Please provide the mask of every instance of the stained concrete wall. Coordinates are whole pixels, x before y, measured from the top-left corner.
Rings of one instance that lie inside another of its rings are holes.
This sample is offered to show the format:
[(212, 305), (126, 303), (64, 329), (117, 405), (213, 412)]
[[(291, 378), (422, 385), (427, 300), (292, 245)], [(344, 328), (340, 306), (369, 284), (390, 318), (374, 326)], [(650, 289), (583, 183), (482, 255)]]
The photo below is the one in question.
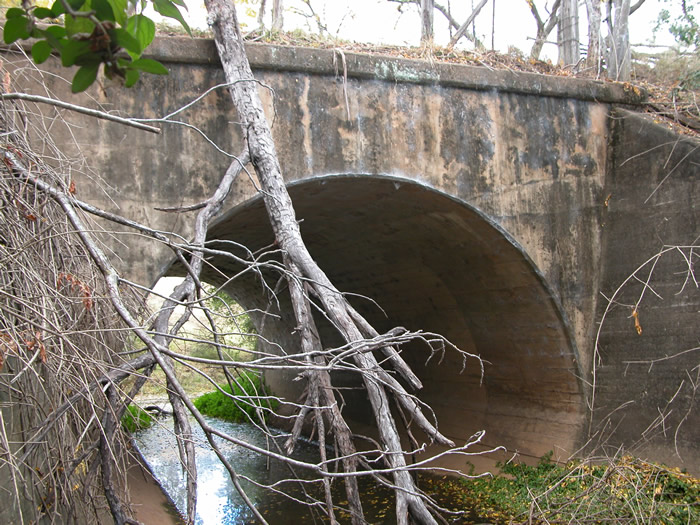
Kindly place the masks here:
[[(596, 443), (607, 443), (611, 450), (623, 442), (644, 455), (672, 464), (683, 465), (696, 473), (700, 472), (700, 414), (697, 409), (697, 392), (700, 369), (698, 362), (700, 303), (697, 248), (700, 237), (700, 142), (674, 133), (657, 124), (649, 117), (618, 109), (612, 114), (611, 157), (604, 191), (608, 203), (603, 219), (603, 248), (600, 287), (601, 293), (615, 301), (606, 313), (607, 301), (601, 301), (596, 318), (606, 317), (599, 336), (599, 361), (592, 433)], [(641, 333), (637, 333), (633, 312), (636, 308)]]
[[(312, 252), (342, 290), (370, 296), (392, 315), (389, 322), (368, 301), (355, 301), (378, 326), (400, 325), (442, 332), (460, 347), (488, 359), (483, 386), (473, 361), (461, 376), (453, 354), (440, 366), (422, 367), (425, 348), (406, 351), (426, 382), (425, 399), (434, 403), (446, 434), (463, 438), (484, 427), (489, 441), (535, 457), (553, 448), (562, 456), (574, 451), (586, 434), (586, 402), (602, 290), (620, 276), (610, 273), (611, 261), (624, 262), (628, 253), (605, 230), (611, 208), (608, 196), (625, 147), (624, 133), (610, 123), (611, 104), (638, 102), (639, 94), (623, 86), (458, 65), (435, 64), (346, 53), (347, 80), (335, 75), (332, 51), (252, 45), (247, 49), (268, 107), (281, 164), (291, 189), (303, 232)], [(186, 219), (153, 208), (199, 202), (231, 161), (190, 128), (166, 124), (160, 137), (106, 123), (66, 116), (75, 124), (61, 140), (65, 151), (79, 144), (109, 189), (80, 178), (77, 195), (161, 229), (191, 234)], [(129, 92), (109, 83), (93, 90), (82, 101), (126, 114), (153, 118), (167, 114), (223, 80), (211, 41), (168, 39), (156, 42), (153, 53), (171, 69), (169, 77), (150, 77)], [(271, 238), (251, 181), (243, 176), (234, 189), (227, 212), (214, 231), (219, 237), (264, 246)], [(237, 124), (225, 91), (218, 89), (180, 116), (232, 154), (240, 147)], [(133, 235), (121, 235), (111, 244), (123, 259), (122, 269), (136, 281), (148, 284), (169, 267), (169, 250)], [(239, 280), (230, 289), (247, 306), (267, 307), (255, 282)], [(265, 333), (279, 344), (294, 346), (293, 321), (266, 322)], [(45, 76), (58, 96), (69, 97), (67, 83)], [(362, 398), (347, 406), (363, 418)], [(290, 377), (278, 377), (278, 387), (287, 388)], [(214, 262), (221, 269), (235, 270), (223, 260)], [(604, 406), (619, 398), (612, 390)], [(28, 91), (38, 86), (25, 81)]]

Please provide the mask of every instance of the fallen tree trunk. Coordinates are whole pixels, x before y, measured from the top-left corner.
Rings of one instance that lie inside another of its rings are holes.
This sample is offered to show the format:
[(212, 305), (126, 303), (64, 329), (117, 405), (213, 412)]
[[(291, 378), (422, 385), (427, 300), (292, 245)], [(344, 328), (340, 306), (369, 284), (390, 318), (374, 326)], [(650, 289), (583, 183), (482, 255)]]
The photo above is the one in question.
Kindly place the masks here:
[[(302, 239), (291, 200), (285, 185), (272, 137), (257, 90), (258, 86), (250, 69), (233, 4), (224, 0), (205, 0), (218, 51), (236, 110), (249, 146), (250, 158), (260, 182), (261, 190), (277, 244), (283, 252), (296, 320), (302, 332), (301, 346), (304, 351), (313, 351), (322, 348), (317, 334), (310, 324), (309, 293), (319, 300), (325, 313), (346, 342), (351, 343), (376, 334), (369, 323), (356, 312), (311, 257)], [(441, 435), (422, 413), (418, 404), (407, 402), (411, 397), (399, 382), (393, 379), (383, 370), (371, 352), (358, 352), (353, 357), (355, 364), (360, 371), (368, 394), (384, 451), (384, 460), (393, 470), (393, 482), (396, 487), (396, 508), (398, 524), (408, 524), (410, 515), (417, 523), (436, 523), (407, 469), (406, 460), (396, 423), (390, 411), (389, 395), (393, 396), (409, 413), (409, 417), (418, 422), (431, 439), (449, 446), (454, 445), (450, 440)], [(420, 388), (422, 384), (393, 347), (385, 347), (392, 365), (413, 388)], [(312, 392), (327, 392), (331, 388), (322, 374), (308, 374), (307, 379), (313, 383)], [(355, 520), (361, 520), (361, 513), (353, 512)], [(299, 286), (301, 282), (307, 283), (306, 291)], [(341, 417), (338, 412), (331, 417)], [(346, 463), (345, 468), (355, 468)]]

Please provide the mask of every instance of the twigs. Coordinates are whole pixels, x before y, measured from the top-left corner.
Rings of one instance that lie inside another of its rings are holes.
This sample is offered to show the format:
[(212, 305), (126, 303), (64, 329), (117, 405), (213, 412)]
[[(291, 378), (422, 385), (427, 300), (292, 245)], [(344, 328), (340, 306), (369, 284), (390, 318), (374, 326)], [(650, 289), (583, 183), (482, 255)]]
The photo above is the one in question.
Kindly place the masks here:
[[(17, 496), (11, 521), (21, 523), (61, 520), (68, 515), (87, 523), (110, 498), (126, 503), (123, 469), (111, 469), (118, 461), (113, 452), (121, 453), (123, 436), (117, 430), (101, 460), (91, 451), (104, 435), (101, 422), (112, 409), (96, 379), (120, 366), (120, 360), (112, 349), (121, 347), (124, 333), (114, 311), (104, 297), (104, 286), (91, 265), (85, 249), (73, 234), (60, 207), (25, 177), (27, 165), (49, 185), (68, 188), (69, 183), (41, 161), (23, 141), (26, 130), (3, 136), (0, 169), (0, 194), (5, 205), (1, 207), (0, 281), (0, 339), (5, 361), (0, 371), (1, 425), (0, 455), (10, 460), (0, 462), (0, 485), (6, 490), (5, 480), (11, 481), (12, 489)], [(4, 129), (13, 129), (4, 105), (0, 114)], [(132, 309), (135, 299), (127, 293), (124, 301)], [(85, 497), (76, 497), (75, 486), (83, 489)]]
[(687, 475), (617, 453), (611, 456), (593, 457), (584, 462), (571, 464), (564, 467), (553, 467), (547, 475), (548, 488), (544, 490), (537, 488), (530, 491), (532, 499), (526, 518), (526, 523), (567, 523), (571, 522), (585, 524), (613, 522), (618, 523), (655, 523), (659, 522), (690, 523), (696, 521), (698, 514), (696, 494), (698, 481)]
[(160, 129), (134, 120), (121, 117), (97, 110), (42, 96), (23, 93), (0, 93), (0, 99), (5, 100), (21, 100), (46, 104), (65, 109), (97, 118), (114, 122), (146, 131), (157, 134), (162, 133)]
[[(588, 409), (593, 411), (595, 407), (597, 374), (600, 353), (601, 337), (607, 318), (616, 306), (624, 306), (632, 312), (638, 312), (640, 305), (654, 273), (654, 269), (661, 258), (670, 254), (680, 252), (687, 265), (687, 276), (684, 280), (684, 287), (690, 278), (692, 282), (697, 283), (694, 271), (693, 259), (696, 259), (699, 247), (694, 245), (682, 246), (664, 246), (655, 254), (642, 263), (621, 283), (610, 297), (606, 297), (606, 306), (600, 321), (596, 335), (591, 373), (592, 381), (592, 391)], [(624, 304), (619, 301), (623, 291), (634, 281), (642, 283), (642, 289), (639, 295), (632, 304)], [(646, 277), (639, 276), (647, 269)]]
[[(40, 189), (52, 189), (49, 193), (65, 213), (95, 265), (101, 270), (112, 304), (121, 317), (144, 342), (151, 352), (153, 358), (165, 372), (172, 392), (171, 399), (176, 419), (176, 432), (180, 438), (178, 442), (183, 460), (187, 466), (188, 482), (188, 522), (194, 522), (195, 508), (196, 471), (194, 464), (194, 449), (188, 420), (184, 410), (184, 404), (194, 411), (192, 404), (181, 399), (186, 396), (176, 378), (168, 357), (160, 353), (166, 348), (168, 338), (164, 336), (157, 336), (154, 340), (137, 323), (124, 300), (119, 284), (118, 275), (105, 255), (90, 236), (88, 229), (76, 212), (68, 195), (31, 175), (25, 163), (25, 158), (7, 149), (4, 153), (4, 162), (12, 174)], [(238, 163), (227, 173), (218, 189), (205, 208), (198, 216), (196, 242), (202, 247), (206, 233), (206, 225), (212, 216), (218, 211), (242, 165)], [(113, 490), (112, 471), (109, 458), (102, 465), (102, 469), (105, 493), (116, 521), (122, 523), (126, 518), (120, 502), (123, 498), (116, 495)], [(176, 289), (174, 299), (179, 300), (190, 295), (194, 288), (195, 278), (191, 278)], [(167, 326), (173, 303), (169, 303), (155, 322), (156, 330)], [(201, 269), (202, 257), (195, 252), (191, 265), (198, 273)], [(102, 434), (103, 444), (114, 431), (108, 430), (106, 435)]]
[[(697, 244), (664, 246), (655, 254), (644, 262), (621, 283), (610, 297), (606, 297), (606, 304), (596, 336), (592, 366), (591, 412), (595, 409), (598, 370), (601, 365), (601, 353), (603, 334), (614, 310), (620, 308), (632, 312), (629, 316), (638, 335), (642, 335), (642, 313), (652, 314), (656, 305), (650, 304), (643, 310), (644, 304), (651, 301), (678, 300), (687, 300), (688, 294), (698, 291), (698, 281), (695, 271), (698, 249)], [(700, 364), (692, 357), (699, 348), (693, 347), (656, 358), (627, 359), (621, 362), (626, 376), (637, 365), (646, 365), (648, 375), (657, 367), (662, 368), (666, 385), (678, 385), (674, 391), (669, 390), (666, 398), (658, 400), (657, 417), (650, 421), (640, 435), (637, 443), (627, 443), (631, 448), (649, 441), (656, 436), (673, 437), (676, 454), (682, 460), (682, 454), (679, 445), (681, 431), (693, 410), (697, 410), (696, 402), (700, 379)], [(589, 437), (603, 443), (606, 434), (615, 430), (612, 419), (618, 412), (635, 401), (627, 401), (599, 420), (597, 429), (593, 430), (593, 417), (589, 429)], [(670, 274), (680, 279), (677, 290), (672, 296), (665, 299), (654, 289), (663, 285), (667, 290), (672, 282)], [(678, 272), (678, 266), (684, 269)]]

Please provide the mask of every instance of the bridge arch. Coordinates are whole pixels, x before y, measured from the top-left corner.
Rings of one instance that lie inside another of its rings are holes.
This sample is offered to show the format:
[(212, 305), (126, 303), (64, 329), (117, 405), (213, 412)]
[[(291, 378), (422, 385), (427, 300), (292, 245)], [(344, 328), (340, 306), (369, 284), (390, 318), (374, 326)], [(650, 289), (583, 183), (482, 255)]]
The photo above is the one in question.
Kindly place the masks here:
[[(483, 381), (477, 361), (471, 360), (462, 374), (462, 358), (450, 351), (441, 362), (432, 361), (426, 366), (426, 348), (405, 348), (405, 356), (425, 385), (419, 396), (434, 408), (442, 432), (459, 442), (481, 429), (487, 429), (487, 445), (502, 445), (534, 458), (554, 449), (566, 457), (578, 444), (583, 417), (583, 397), (575, 345), (560, 306), (536, 267), (515, 241), (484, 214), (456, 198), (418, 182), (395, 176), (359, 175), (332, 175), (307, 178), (288, 185), (309, 251), (340, 290), (358, 295), (350, 300), (380, 331), (398, 325), (442, 334), (460, 348), (486, 359)], [(272, 243), (273, 237), (261, 198), (256, 197), (228, 211), (211, 229), (209, 238), (235, 241), (255, 251)], [(295, 345), (293, 320), (286, 315), (282, 296), (281, 318), (255, 319), (266, 337), (284, 346)], [(253, 277), (236, 279), (228, 290), (245, 308), (268, 308), (259, 282)], [(295, 401), (300, 385), (292, 373), (274, 373), (267, 378), (275, 391)], [(366, 422), (370, 407), (361, 393), (349, 391), (345, 398), (350, 419)], [(230, 275), (237, 270), (227, 260), (215, 259), (203, 278), (216, 283), (219, 269)], [(324, 340), (334, 340), (333, 328), (320, 320)]]

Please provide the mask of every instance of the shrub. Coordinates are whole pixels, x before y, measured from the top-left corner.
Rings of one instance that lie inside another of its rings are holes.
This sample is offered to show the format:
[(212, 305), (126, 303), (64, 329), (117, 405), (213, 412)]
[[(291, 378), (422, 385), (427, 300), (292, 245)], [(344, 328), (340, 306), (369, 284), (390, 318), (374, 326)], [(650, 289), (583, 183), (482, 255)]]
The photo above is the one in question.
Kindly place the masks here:
[(121, 425), (127, 432), (132, 433), (138, 430), (149, 428), (153, 423), (153, 417), (147, 412), (141, 408), (135, 405), (129, 405), (121, 420)]
[(233, 392), (228, 384), (219, 385), (220, 390), (216, 390), (198, 397), (194, 402), (195, 406), (202, 414), (234, 422), (259, 421), (258, 412), (259, 407), (274, 408), (274, 404), (258, 396), (265, 396), (266, 389), (261, 375), (251, 372), (242, 372), (236, 379)]

